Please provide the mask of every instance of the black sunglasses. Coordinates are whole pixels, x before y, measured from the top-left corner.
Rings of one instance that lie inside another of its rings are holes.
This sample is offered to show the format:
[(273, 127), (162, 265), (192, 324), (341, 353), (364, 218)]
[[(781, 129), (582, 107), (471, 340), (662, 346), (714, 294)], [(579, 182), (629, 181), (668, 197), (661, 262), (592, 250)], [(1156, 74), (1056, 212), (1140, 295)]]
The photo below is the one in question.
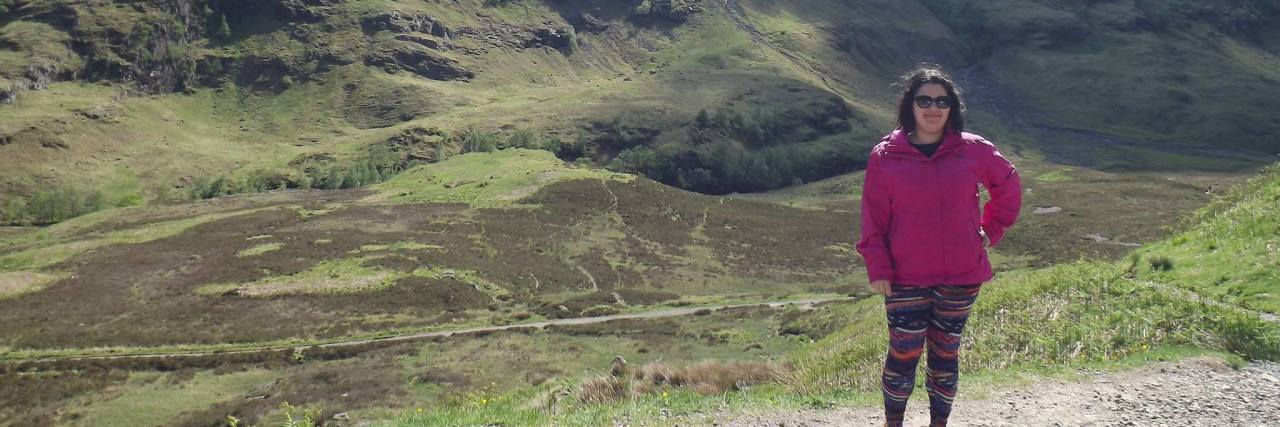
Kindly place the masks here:
[(953, 99), (949, 96), (942, 96), (934, 98), (922, 95), (914, 98), (915, 105), (922, 109), (926, 109), (935, 106), (940, 109), (949, 109), (953, 104)]

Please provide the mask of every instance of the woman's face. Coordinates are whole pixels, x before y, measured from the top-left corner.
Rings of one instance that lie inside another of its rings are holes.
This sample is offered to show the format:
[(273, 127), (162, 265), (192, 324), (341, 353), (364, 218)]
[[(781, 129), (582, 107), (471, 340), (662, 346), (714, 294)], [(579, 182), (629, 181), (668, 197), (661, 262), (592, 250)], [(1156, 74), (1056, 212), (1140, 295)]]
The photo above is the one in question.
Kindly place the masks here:
[[(950, 108), (939, 108), (936, 102), (928, 108), (921, 108), (919, 104), (913, 98), (913, 108), (916, 127), (918, 132), (933, 134), (942, 132), (949, 118)], [(926, 83), (917, 89), (915, 98), (928, 97), (935, 100), (939, 97), (947, 97), (948, 93), (943, 85), (936, 83)], [(950, 107), (953, 102), (946, 104)]]

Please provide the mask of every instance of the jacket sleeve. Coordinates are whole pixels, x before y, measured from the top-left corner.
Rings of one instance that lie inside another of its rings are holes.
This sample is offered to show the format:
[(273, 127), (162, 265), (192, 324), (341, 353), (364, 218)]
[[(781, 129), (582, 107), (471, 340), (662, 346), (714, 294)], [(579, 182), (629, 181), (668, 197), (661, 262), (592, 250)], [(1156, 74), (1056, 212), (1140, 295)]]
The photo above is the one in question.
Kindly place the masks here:
[(892, 220), (891, 216), (890, 197), (880, 169), (879, 154), (873, 153), (869, 158), (865, 174), (861, 204), (861, 236), (856, 246), (858, 251), (865, 260), (869, 281), (884, 280), (893, 280), (894, 269), (889, 250), (889, 232)]
[(981, 226), (988, 237), (992, 247), (997, 246), (1002, 239), (1007, 229), (1014, 225), (1019, 215), (1022, 204), (1022, 189), (1019, 175), (1013, 164), (998, 151), (994, 145), (987, 145), (988, 152), (984, 162), (982, 183), (992, 198), (984, 205)]

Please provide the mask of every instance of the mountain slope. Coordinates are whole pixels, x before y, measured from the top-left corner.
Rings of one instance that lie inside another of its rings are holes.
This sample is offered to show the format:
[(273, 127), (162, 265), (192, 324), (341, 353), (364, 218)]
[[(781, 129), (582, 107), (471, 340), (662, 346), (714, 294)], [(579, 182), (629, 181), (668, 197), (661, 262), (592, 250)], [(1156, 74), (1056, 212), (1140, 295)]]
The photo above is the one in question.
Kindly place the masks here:
[[(403, 157), (403, 161), (430, 161), (459, 152), (471, 131), (492, 132), (501, 141), (523, 129), (567, 160), (581, 157), (703, 192), (757, 191), (825, 178), (858, 169), (865, 150), (892, 124), (890, 83), (894, 75), (920, 59), (944, 63), (971, 89), (975, 131), (1008, 127), (1007, 144), (1046, 153), (1050, 160), (1106, 168), (1239, 170), (1258, 164), (1259, 153), (1279, 151), (1273, 137), (1280, 123), (1266, 113), (1276, 98), (1276, 34), (1261, 23), (1277, 15), (1269, 2), (1211, 4), (1176, 12), (1134, 7), (1125, 2), (1050, 3), (1025, 0), (947, 5), (936, 2), (614, 1), (425, 2), (285, 0), (267, 2), (172, 0), (124, 3), (19, 0), (0, 20), (0, 87), (5, 87), (0, 152), (5, 162), (0, 194), (28, 196), (49, 188), (102, 189), (109, 204), (128, 204), (141, 199), (182, 198), (200, 178), (278, 174), (287, 186), (303, 185), (291, 163), (310, 158), (356, 159), (371, 146), (408, 143), (433, 154)], [(434, 128), (444, 131), (440, 138), (394, 138)]]

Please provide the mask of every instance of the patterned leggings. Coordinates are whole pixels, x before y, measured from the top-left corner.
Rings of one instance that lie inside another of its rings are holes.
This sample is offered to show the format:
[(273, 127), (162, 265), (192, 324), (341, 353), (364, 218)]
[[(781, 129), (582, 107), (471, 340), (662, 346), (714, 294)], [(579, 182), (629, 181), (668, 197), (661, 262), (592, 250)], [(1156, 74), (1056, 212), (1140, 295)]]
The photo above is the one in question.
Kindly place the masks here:
[(915, 287), (892, 285), (892, 294), (885, 299), (889, 330), (890, 347), (882, 374), (882, 384), (887, 426), (901, 426), (909, 397), (914, 387), (918, 362), (927, 341), (928, 347), (926, 390), (930, 399), (931, 426), (945, 426), (950, 414), (958, 383), (958, 354), (962, 331), (981, 286), (957, 286)]

